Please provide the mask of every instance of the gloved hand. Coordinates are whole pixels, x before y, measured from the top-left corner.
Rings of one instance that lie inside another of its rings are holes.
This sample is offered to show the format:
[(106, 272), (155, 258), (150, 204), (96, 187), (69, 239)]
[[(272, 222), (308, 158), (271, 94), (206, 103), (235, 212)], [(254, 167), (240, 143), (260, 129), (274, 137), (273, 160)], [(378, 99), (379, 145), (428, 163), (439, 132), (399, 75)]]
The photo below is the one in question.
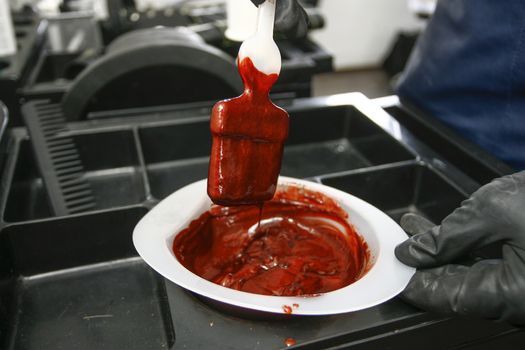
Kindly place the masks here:
[[(297, 1), (298, 0), (277, 0), (276, 7), (275, 29), (283, 34), (288, 38), (301, 38), (307, 36), (308, 24), (308, 17), (305, 11)], [(266, 0), (250, 0), (257, 6), (261, 4)]]
[[(401, 224), (405, 230), (415, 235), (398, 246), (395, 251), (397, 258), (403, 263), (418, 268), (402, 295), (405, 300), (423, 309), (439, 313), (468, 315), (490, 319), (504, 320), (517, 325), (525, 325), (525, 171), (497, 179), (477, 191), (457, 209), (443, 220), (440, 226), (434, 226), (427, 220), (413, 214), (407, 214), (402, 219)], [(445, 265), (454, 261), (479, 248), (495, 242), (502, 242), (502, 260), (482, 260), (469, 266), (455, 264)]]

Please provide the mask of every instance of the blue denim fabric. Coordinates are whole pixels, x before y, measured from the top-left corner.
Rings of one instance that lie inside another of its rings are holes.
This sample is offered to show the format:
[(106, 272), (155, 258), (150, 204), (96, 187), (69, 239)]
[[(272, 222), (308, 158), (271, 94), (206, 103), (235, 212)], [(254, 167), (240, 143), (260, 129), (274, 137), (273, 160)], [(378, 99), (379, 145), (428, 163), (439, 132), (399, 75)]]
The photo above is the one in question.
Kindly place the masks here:
[(441, 0), (427, 28), (418, 41), (407, 66), (398, 83), (397, 90), (398, 95), (451, 128), (467, 139), (479, 145), (490, 153), (512, 166), (517, 170), (525, 169), (525, 0)]

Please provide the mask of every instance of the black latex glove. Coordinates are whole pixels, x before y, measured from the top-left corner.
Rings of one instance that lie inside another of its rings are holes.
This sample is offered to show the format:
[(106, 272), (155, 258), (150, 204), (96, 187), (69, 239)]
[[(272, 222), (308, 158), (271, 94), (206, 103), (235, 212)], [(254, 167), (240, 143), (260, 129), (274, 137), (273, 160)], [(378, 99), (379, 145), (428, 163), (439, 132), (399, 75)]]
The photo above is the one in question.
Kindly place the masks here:
[[(408, 232), (416, 234), (398, 246), (395, 252), (397, 257), (401, 262), (419, 269), (411, 280), (403, 293), (403, 299), (423, 309), (439, 313), (468, 315), (490, 319), (504, 320), (519, 325), (525, 325), (525, 171), (497, 179), (477, 191), (457, 209), (443, 220), (440, 226), (433, 226), (429, 221), (409, 213), (402, 218), (401, 224)], [(482, 260), (469, 267), (462, 265), (445, 265), (477, 249), (493, 242), (499, 242), (503, 244), (501, 260)]]
[[(301, 38), (307, 36), (308, 24), (308, 17), (305, 11), (297, 1), (298, 0), (277, 0), (276, 7), (275, 29), (289, 38)], [(261, 4), (266, 0), (250, 0), (257, 6)]]

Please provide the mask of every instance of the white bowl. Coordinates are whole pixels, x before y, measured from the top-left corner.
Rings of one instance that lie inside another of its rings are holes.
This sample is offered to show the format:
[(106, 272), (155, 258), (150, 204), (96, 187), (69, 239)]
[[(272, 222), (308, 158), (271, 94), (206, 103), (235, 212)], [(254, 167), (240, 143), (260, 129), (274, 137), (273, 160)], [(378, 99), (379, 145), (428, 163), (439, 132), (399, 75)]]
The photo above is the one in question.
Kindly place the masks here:
[(280, 177), (279, 184), (298, 184), (311, 190), (321, 192), (336, 200), (349, 216), (348, 220), (368, 244), (373, 265), (366, 274), (357, 281), (343, 288), (317, 296), (308, 297), (268, 296), (238, 291), (215, 284), (198, 276), (185, 268), (176, 258), (172, 250), (173, 238), (192, 221), (210, 208), (211, 202), (206, 193), (206, 180), (202, 180), (189, 185), (173, 193), (158, 204), (137, 224), (133, 233), (133, 242), (137, 251), (147, 264), (167, 279), (190, 291), (217, 301), (243, 308), (274, 313), (284, 313), (284, 306), (300, 305), (292, 308), (294, 315), (323, 315), (344, 313), (364, 309), (381, 303), (392, 298), (402, 291), (416, 270), (399, 262), (394, 255), (394, 247), (407, 239), (407, 235), (392, 219), (375, 207), (349, 194), (321, 184), (292, 178)]

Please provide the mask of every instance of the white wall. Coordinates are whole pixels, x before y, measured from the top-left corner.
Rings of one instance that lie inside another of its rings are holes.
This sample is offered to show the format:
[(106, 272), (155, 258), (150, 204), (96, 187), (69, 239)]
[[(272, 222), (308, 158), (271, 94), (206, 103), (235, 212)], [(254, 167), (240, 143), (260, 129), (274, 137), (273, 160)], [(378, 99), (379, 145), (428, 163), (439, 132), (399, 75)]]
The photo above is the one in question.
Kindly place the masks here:
[(324, 29), (313, 32), (312, 37), (326, 49), (334, 54), (336, 70), (369, 67), (380, 65), (388, 51), (397, 32), (401, 29), (414, 29), (423, 27), (423, 23), (410, 13), (407, 6), (407, 0), (321, 0), (320, 8), (326, 19), (326, 25)]

